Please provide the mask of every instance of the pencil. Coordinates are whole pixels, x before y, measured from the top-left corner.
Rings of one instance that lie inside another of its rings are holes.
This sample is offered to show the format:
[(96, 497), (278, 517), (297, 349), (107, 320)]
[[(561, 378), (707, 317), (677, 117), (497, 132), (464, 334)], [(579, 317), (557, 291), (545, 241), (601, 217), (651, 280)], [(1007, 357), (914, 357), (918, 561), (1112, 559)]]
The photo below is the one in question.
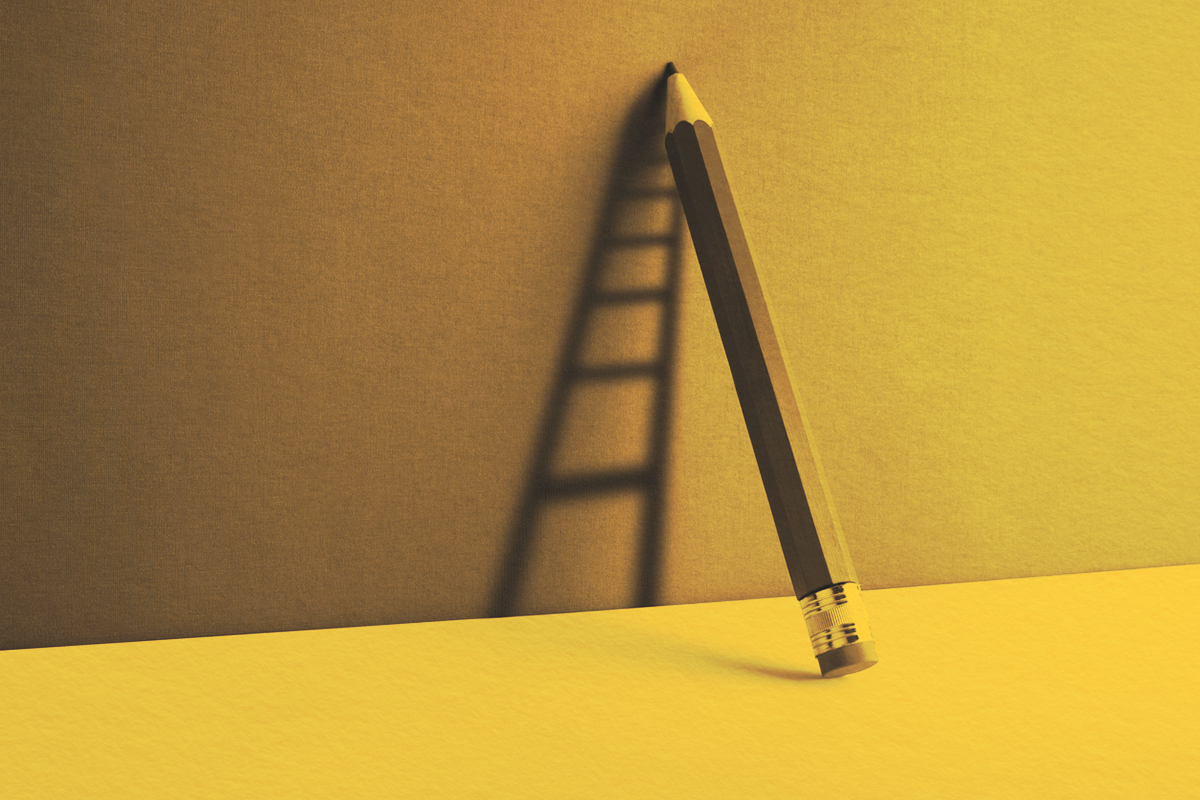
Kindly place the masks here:
[(860, 671), (878, 662), (858, 582), (802, 408), (795, 396), (716, 143), (713, 121), (682, 74), (668, 63), (665, 144), (691, 236), (719, 330), (795, 593), (801, 604), (812, 646), (823, 677), (836, 677)]

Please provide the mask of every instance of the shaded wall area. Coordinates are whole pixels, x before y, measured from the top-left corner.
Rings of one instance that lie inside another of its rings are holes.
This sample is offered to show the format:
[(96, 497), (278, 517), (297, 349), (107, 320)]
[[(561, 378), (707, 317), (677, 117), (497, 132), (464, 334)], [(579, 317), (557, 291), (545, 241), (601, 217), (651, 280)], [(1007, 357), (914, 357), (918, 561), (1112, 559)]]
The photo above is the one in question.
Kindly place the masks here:
[(574, 310), (511, 531), (490, 610), (491, 616), (653, 605), (660, 599), (673, 403), (682, 254), (686, 232), (683, 212), (664, 147), (666, 72), (627, 115), (581, 290)]
[[(287, 12), (214, 0), (189, 4), (6, 3), (0, 30), (0, 646), (9, 648), (371, 624), (788, 594), (790, 587), (690, 243), (681, 234), (669, 327), (651, 311), (601, 324), (599, 366), (636, 363), (664, 329), (671, 333), (669, 414), (646, 424), (644, 389), (583, 409), (554, 452), (555, 464), (634, 463), (651, 448), (638, 425), (662, 431), (657, 521), (650, 528), (633, 500), (582, 498), (541, 533), (522, 521), (537, 475), (578, 317), (609, 235), (623, 225), (668, 231), (671, 204), (614, 210), (614, 181), (634, 172), (627, 135), (670, 59), (685, 71), (713, 116), (746, 228), (859, 574), (869, 588), (1196, 562), (1200, 429), (1193, 410), (1200, 379), (1198, 232), (1200, 12), (1184, 7), (1074, 9), (1069, 19), (1035, 3), (873, 8), (704, 4), (689, 11), (620, 2), (587, 11), (551, 3), (294, 3)], [(655, 569), (639, 567), (652, 539)]]

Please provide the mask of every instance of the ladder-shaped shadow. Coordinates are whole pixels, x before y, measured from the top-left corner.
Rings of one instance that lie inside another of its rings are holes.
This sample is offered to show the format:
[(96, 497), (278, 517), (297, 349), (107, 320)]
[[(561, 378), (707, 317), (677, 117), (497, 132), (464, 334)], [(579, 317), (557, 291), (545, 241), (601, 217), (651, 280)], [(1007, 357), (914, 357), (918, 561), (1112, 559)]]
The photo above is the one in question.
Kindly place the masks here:
[[(626, 124), (580, 294), (571, 322), (491, 605), (491, 616), (583, 610), (593, 608), (653, 605), (657, 602), (664, 522), (664, 500), (684, 219), (664, 146), (665, 78), (631, 111)], [(615, 576), (628, 575), (623, 586)]]

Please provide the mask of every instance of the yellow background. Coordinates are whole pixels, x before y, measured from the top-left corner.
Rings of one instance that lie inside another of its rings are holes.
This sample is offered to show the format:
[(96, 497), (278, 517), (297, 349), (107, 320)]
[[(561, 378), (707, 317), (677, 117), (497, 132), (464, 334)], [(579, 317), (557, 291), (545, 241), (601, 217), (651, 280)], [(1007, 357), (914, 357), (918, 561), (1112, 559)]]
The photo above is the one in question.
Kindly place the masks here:
[(421, 798), (455, 800), (507, 798), (712, 798), (890, 800), (1052, 800), (1193, 800), (1200, 773), (1194, 745), (1200, 737), (1200, 640), (1187, 634), (1200, 607), (1200, 565), (866, 591), (881, 661), (866, 672), (822, 681), (794, 597), (579, 613), (13, 651), (0, 658), (0, 767), (10, 796), (24, 798)]
[[(486, 614), (599, 217), (623, 119), (674, 59), (713, 116), (744, 222), (861, 580), (868, 589), (1198, 562), (1200, 315), (1200, 11), (1194, 4), (834, 3), (565, 4), (548, 2), (216, 3), (5, 3), (0, 21), (3, 267), (0, 274), (0, 647), (22, 647), (463, 618)], [(675, 603), (788, 595), (790, 587), (700, 276), (686, 244), (660, 602)], [(535, 545), (528, 610), (573, 610), (628, 605), (636, 529), (622, 505), (574, 508)], [(583, 438), (635, 457), (636, 403)]]

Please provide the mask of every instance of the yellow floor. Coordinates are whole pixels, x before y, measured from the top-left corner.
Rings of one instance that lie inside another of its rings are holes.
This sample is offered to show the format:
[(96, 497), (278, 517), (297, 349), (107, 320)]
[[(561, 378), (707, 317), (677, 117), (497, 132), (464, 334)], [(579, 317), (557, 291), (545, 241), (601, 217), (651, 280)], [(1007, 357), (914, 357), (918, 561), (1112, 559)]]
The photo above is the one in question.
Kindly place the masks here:
[(1200, 565), (866, 592), (882, 663), (856, 676), (822, 681), (806, 645), (798, 603), (788, 598), (589, 613), (0, 652), (0, 769), (7, 797), (572, 798), (1156, 798), (1200, 798), (1200, 646), (1196, 634), (1200, 597)]

